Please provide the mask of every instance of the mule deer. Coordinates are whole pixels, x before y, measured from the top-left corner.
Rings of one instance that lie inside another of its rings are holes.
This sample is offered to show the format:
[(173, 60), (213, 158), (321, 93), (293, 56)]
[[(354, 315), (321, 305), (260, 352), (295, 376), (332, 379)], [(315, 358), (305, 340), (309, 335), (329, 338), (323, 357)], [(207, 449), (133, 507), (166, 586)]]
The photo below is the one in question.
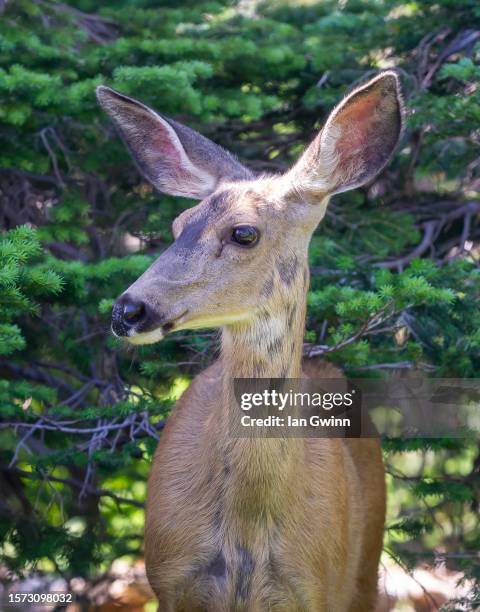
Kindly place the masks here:
[[(378, 565), (382, 544), (385, 508), (384, 473), (379, 443), (374, 439), (278, 438), (234, 439), (228, 432), (227, 413), (236, 409), (232, 380), (240, 377), (295, 378), (302, 376), (302, 351), (309, 275), (307, 253), (310, 237), (324, 215), (330, 196), (365, 184), (383, 168), (397, 145), (402, 127), (402, 107), (398, 79), (394, 71), (387, 71), (350, 93), (331, 113), (324, 127), (291, 170), (280, 176), (257, 176), (226, 151), (194, 131), (107, 87), (97, 88), (100, 105), (110, 115), (144, 175), (162, 192), (198, 199), (202, 202), (181, 214), (173, 223), (174, 242), (115, 303), (112, 316), (112, 332), (135, 344), (153, 343), (175, 330), (211, 327), (222, 327), (221, 358), (196, 378), (177, 404), (156, 450), (148, 486), (145, 538), (146, 567), (149, 580), (164, 612), (288, 611), (333, 612), (374, 610)], [(314, 375), (325, 378), (338, 375), (327, 367)]]

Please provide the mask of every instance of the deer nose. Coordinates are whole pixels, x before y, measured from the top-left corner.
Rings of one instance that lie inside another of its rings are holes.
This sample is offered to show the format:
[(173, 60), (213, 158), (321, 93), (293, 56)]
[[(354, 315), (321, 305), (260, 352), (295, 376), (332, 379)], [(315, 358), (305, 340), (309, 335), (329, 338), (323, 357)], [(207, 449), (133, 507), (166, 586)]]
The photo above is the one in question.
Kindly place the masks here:
[(121, 296), (114, 305), (112, 312), (112, 329), (115, 334), (119, 336), (126, 336), (131, 329), (146, 321), (147, 315), (147, 308), (144, 302), (133, 298), (130, 295), (126, 294)]
[(123, 305), (122, 315), (124, 323), (128, 326), (134, 325), (140, 322), (144, 318), (146, 314), (146, 310), (144, 302), (126, 301)]

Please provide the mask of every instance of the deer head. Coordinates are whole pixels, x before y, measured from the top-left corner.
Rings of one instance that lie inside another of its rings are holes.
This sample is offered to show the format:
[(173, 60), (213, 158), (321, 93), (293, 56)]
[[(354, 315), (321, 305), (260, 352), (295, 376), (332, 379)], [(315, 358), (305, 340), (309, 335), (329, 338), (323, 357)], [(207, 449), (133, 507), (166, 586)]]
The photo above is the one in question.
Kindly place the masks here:
[(280, 176), (256, 176), (229, 153), (196, 132), (154, 111), (142, 103), (103, 86), (97, 89), (98, 101), (113, 120), (142, 173), (161, 192), (200, 200), (199, 204), (181, 214), (173, 223), (174, 242), (115, 303), (112, 318), (112, 331), (136, 344), (159, 341), (166, 333), (174, 330), (235, 325), (253, 321), (262, 310), (274, 308), (273, 300), (278, 300), (278, 292), (288, 292), (294, 286), (297, 275), (306, 274), (308, 246), (312, 233), (323, 217), (331, 195), (366, 184), (385, 166), (398, 143), (402, 128), (402, 104), (398, 78), (394, 72), (388, 70), (352, 92), (333, 110), (323, 128), (290, 171)]

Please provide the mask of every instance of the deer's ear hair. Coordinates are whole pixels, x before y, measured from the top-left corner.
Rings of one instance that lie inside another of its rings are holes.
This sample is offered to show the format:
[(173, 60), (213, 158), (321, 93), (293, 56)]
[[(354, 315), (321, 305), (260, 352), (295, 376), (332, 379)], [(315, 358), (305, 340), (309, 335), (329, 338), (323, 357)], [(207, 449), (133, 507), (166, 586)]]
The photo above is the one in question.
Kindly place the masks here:
[(213, 193), (221, 180), (240, 180), (250, 178), (251, 174), (234, 156), (197, 132), (167, 117), (160, 115), (144, 104), (105, 86), (99, 86), (96, 91), (99, 103), (112, 119), (143, 175), (160, 191), (173, 195), (202, 199)]
[(394, 151), (401, 135), (403, 124), (403, 104), (398, 75), (393, 71), (386, 71), (352, 92), (333, 110), (323, 128), (296, 164), (288, 174), (296, 190), (309, 199), (318, 200), (323, 197), (358, 187), (368, 182), (383, 169)]

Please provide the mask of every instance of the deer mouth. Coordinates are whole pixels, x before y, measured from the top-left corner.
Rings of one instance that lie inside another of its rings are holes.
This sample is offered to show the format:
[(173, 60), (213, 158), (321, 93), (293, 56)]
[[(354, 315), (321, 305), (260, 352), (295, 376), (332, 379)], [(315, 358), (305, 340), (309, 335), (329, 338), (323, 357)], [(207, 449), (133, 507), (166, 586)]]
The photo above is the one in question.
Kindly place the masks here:
[(187, 314), (189, 310), (186, 310), (179, 315), (173, 318), (163, 322), (158, 326), (151, 330), (136, 332), (133, 328), (126, 337), (129, 343), (136, 345), (151, 344), (160, 341), (169, 333), (175, 331), (176, 327), (180, 325)]

